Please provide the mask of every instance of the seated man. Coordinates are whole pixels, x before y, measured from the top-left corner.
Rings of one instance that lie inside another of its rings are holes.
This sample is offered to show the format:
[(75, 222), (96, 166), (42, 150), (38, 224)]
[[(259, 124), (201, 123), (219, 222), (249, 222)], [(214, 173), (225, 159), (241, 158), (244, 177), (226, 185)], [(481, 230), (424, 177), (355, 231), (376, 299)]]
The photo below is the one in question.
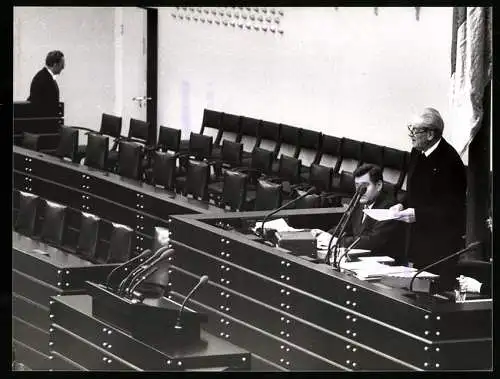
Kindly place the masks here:
[[(352, 216), (347, 226), (345, 237), (341, 239), (339, 247), (348, 247), (360, 236), (360, 240), (352, 248), (371, 250), (373, 255), (388, 255), (395, 259), (397, 264), (404, 264), (403, 256), (404, 250), (404, 230), (399, 222), (394, 220), (382, 221), (377, 221), (364, 214), (363, 209), (367, 208), (380, 209), (387, 209), (396, 203), (393, 198), (383, 190), (383, 178), (381, 168), (373, 164), (363, 164), (354, 171), (353, 175), (356, 188), (362, 185), (368, 186), (366, 192), (362, 195), (358, 204), (353, 211)], [(327, 245), (335, 228), (335, 226), (327, 232), (316, 229), (312, 230), (317, 236), (318, 245)], [(337, 244), (337, 239), (333, 238), (332, 245)]]

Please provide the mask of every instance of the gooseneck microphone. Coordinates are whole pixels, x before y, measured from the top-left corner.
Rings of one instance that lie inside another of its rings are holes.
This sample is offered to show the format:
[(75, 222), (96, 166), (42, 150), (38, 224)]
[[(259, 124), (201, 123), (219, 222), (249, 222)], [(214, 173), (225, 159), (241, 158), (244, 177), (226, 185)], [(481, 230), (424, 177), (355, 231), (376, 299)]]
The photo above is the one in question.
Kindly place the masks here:
[(149, 270), (163, 260), (170, 256), (174, 253), (174, 249), (169, 249), (162, 252), (159, 257), (157, 257), (146, 265), (141, 266), (141, 267), (136, 273), (129, 283), (123, 291), (123, 295), (126, 296), (130, 295), (131, 288), (136, 284), (137, 280), (141, 281), (141, 275), (145, 272)]
[(333, 266), (336, 267), (337, 265), (337, 247), (351, 217), (352, 212), (362, 196), (364, 195), (367, 190), (368, 184), (364, 183), (357, 188), (355, 193), (348, 205), (346, 210), (342, 216), (339, 222), (336, 226), (334, 231), (329, 241), (327, 252), (325, 259), (325, 264), (331, 264), (329, 262), (332, 252), (332, 244), (333, 240), (337, 235), (337, 243), (334, 249), (334, 259)]
[(127, 292), (127, 296), (131, 298), (134, 294), (135, 289), (148, 278), (160, 268), (158, 267), (151, 266), (148, 270), (145, 271), (148, 271), (141, 276), (140, 275), (140, 279), (135, 282), (130, 288)]
[(277, 213), (282, 210), (295, 203), (306, 196), (316, 191), (316, 186), (315, 188), (314, 186), (309, 188), (306, 192), (299, 196), (289, 201), (283, 205), (274, 210), (265, 216), (262, 222), (261, 229), (261, 234), (263, 238), (265, 236), (264, 231), (264, 225), (265, 223), (269, 218)]
[(422, 272), (436, 265), (446, 261), (456, 256), (457, 256), (474, 249), (480, 246), (481, 242), (477, 241), (476, 242), (470, 243), (467, 247), (452, 254), (432, 263), (418, 270), (414, 276), (412, 278), (409, 285), (409, 290), (413, 292), (413, 283), (417, 276)]
[(151, 249), (147, 249), (142, 252), (142, 253), (135, 257), (127, 261), (113, 269), (108, 275), (106, 279), (105, 286), (108, 288), (110, 288), (109, 284), (112, 276), (117, 272), (121, 270), (127, 271), (129, 269), (133, 269), (132, 270), (136, 268), (136, 266), (130, 267), (135, 263), (139, 264), (141, 263), (141, 259), (145, 258), (151, 253)]
[(340, 269), (340, 264), (345, 255), (346, 259), (346, 262), (349, 258), (348, 252), (360, 241), (361, 237), (362, 236), (358, 236), (351, 244), (351, 245), (346, 248), (345, 249), (343, 253), (339, 258), (338, 261), (338, 265)]
[(175, 329), (182, 329), (181, 319), (182, 315), (182, 312), (187, 301), (194, 293), (200, 286), (207, 282), (208, 282), (209, 278), (207, 275), (203, 275), (199, 280), (199, 281), (188, 294), (185, 298), (179, 310), (175, 326), (174, 325)]
[(150, 257), (141, 265), (132, 270), (129, 275), (126, 276), (120, 283), (116, 292), (117, 294), (121, 294), (127, 283), (128, 282), (135, 277), (136, 274), (144, 267), (149, 265), (149, 263), (156, 259), (159, 256), (166, 250), (167, 250), (171, 247), (168, 246), (162, 246)]

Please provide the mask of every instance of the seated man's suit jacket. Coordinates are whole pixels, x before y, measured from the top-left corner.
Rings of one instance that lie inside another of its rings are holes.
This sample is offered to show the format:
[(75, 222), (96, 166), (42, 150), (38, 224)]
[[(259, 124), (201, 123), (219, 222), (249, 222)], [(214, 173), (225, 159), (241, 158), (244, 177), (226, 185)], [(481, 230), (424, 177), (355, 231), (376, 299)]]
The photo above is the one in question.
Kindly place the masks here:
[[(387, 255), (393, 257), (398, 264), (405, 264), (404, 253), (404, 245), (405, 231), (403, 223), (394, 220), (382, 221), (377, 221), (368, 216), (363, 220), (363, 212), (364, 206), (359, 204), (353, 211), (351, 219), (346, 228), (346, 236), (340, 242), (340, 246), (347, 247), (351, 245), (358, 236), (360, 239), (353, 248), (362, 249), (370, 249), (373, 255)], [(396, 203), (393, 197), (382, 191), (373, 204), (372, 209), (387, 209)], [(328, 232), (333, 232), (333, 229)]]

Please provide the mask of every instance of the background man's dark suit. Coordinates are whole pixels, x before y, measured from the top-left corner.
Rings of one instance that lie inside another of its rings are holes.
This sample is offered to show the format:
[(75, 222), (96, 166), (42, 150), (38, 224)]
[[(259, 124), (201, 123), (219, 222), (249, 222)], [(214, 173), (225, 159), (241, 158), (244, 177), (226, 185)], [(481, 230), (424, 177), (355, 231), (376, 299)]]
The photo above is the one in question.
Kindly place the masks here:
[[(377, 221), (366, 215), (364, 222), (362, 221), (364, 205), (359, 204), (353, 211), (352, 217), (346, 229), (346, 237), (342, 239), (341, 246), (348, 247), (359, 235), (361, 238), (354, 248), (365, 249), (371, 250), (373, 255), (387, 255), (393, 257), (396, 261), (396, 263), (400, 263), (404, 255), (404, 226), (398, 221), (393, 220), (387, 221)], [(386, 209), (395, 204), (394, 198), (383, 191), (382, 190), (375, 200), (372, 209)], [(333, 234), (333, 229), (328, 232)]]
[[(443, 137), (438, 146), (428, 157), (414, 149), (412, 150), (408, 175), (407, 196), (402, 205), (415, 209), (415, 222), (409, 225), (409, 233), (406, 249), (408, 260), (419, 268), (431, 263), (464, 247), (465, 241), (462, 237), (465, 233), (466, 205), (466, 175), (465, 168), (458, 154), (451, 145)], [(432, 268), (428, 271), (441, 275), (443, 281), (454, 281), (457, 258)]]
[(31, 83), (30, 92), (28, 99), (31, 103), (41, 111), (45, 113), (55, 111), (59, 102), (59, 87), (46, 67), (44, 67), (35, 75)]

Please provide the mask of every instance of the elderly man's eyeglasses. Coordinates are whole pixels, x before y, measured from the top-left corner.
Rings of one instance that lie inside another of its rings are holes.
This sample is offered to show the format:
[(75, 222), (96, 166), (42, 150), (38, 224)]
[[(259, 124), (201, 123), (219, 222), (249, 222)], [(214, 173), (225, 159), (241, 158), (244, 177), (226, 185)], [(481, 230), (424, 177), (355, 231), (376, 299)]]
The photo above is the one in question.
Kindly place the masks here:
[(412, 137), (413, 137), (417, 135), (428, 131), (432, 129), (428, 128), (417, 128), (408, 126), (409, 136)]

